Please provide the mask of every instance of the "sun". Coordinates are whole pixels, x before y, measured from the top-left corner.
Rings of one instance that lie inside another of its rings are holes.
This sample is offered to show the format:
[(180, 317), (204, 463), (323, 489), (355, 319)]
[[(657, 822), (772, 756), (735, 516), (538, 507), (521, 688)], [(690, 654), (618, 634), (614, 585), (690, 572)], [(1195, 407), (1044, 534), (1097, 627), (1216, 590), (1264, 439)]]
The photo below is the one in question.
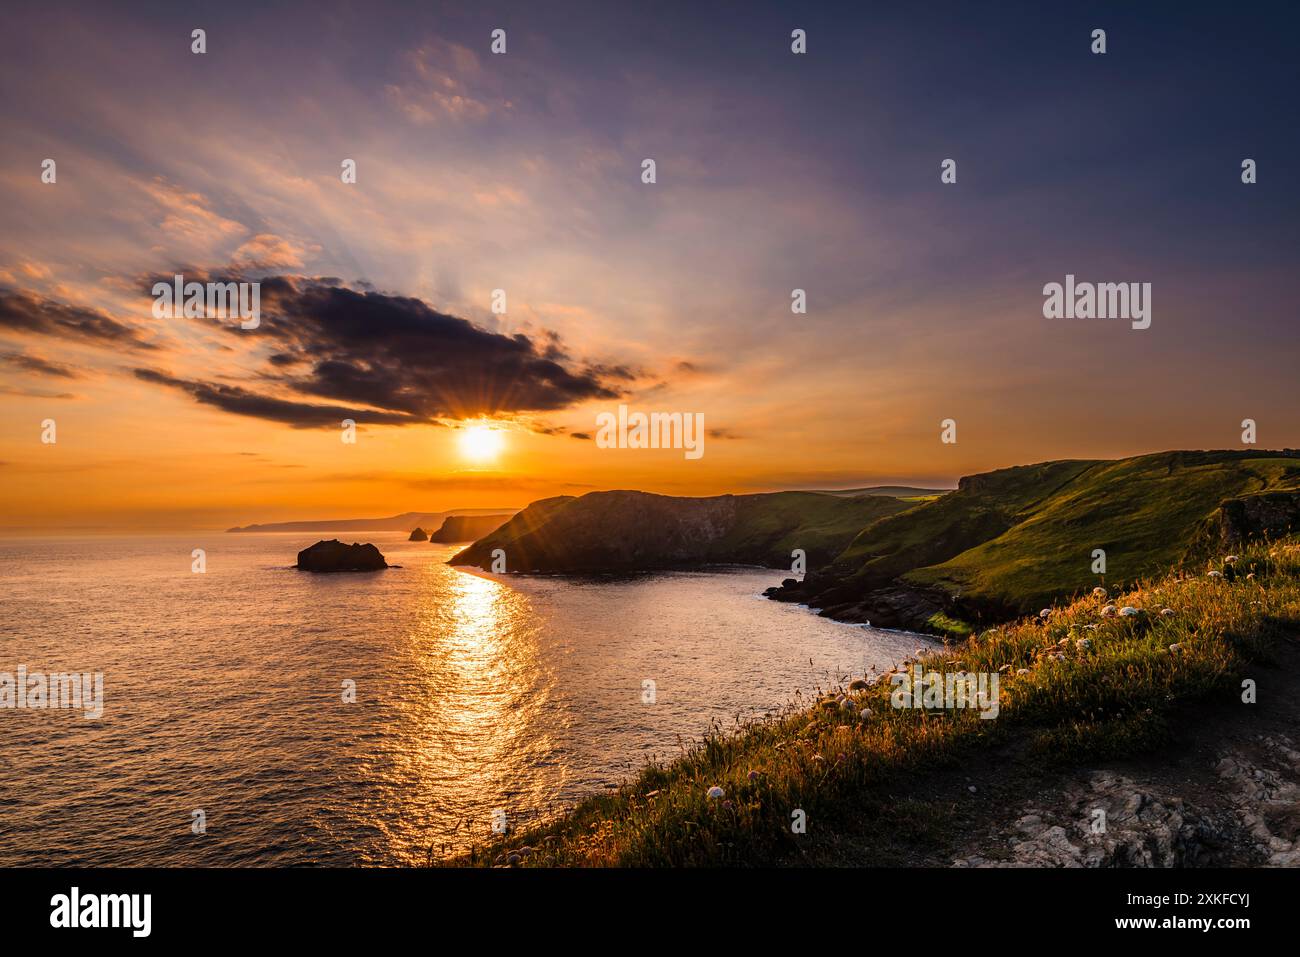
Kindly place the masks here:
[(476, 425), (463, 428), (459, 437), (460, 452), (466, 458), (475, 462), (486, 462), (496, 459), (504, 446), (504, 432), (485, 425)]

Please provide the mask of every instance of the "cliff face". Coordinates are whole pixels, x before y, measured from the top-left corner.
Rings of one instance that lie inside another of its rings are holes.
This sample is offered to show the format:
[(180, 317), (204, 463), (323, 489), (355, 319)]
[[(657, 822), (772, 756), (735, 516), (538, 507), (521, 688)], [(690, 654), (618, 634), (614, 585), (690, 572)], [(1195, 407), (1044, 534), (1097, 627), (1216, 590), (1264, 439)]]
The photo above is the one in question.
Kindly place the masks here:
[(470, 542), (493, 532), (511, 519), (512, 513), (486, 515), (469, 515), (449, 516), (437, 530), (429, 537), (429, 541), (435, 543), (447, 543)]
[(865, 523), (909, 507), (898, 499), (876, 496), (844, 498), (817, 492), (787, 492), (762, 495), (680, 498), (633, 491), (594, 492), (580, 498), (562, 497), (535, 502), (500, 528), (451, 558), (450, 563), (491, 568), (494, 549), (504, 550), (507, 571), (527, 572), (612, 572), (693, 567), (710, 563), (737, 563), (789, 567), (794, 548), (803, 548), (811, 565), (825, 561), (842, 549)]

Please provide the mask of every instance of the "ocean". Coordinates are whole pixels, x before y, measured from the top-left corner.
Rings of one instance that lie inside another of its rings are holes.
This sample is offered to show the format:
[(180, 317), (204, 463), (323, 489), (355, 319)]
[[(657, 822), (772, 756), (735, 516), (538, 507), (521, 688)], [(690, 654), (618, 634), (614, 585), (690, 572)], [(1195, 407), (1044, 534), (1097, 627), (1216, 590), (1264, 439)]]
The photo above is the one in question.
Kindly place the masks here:
[[(323, 536), (295, 533), (8, 539), (0, 542), (0, 672), (103, 674), (103, 715), (96, 720), (75, 709), (0, 708), (0, 865), (146, 866), (329, 866), (414, 864), (488, 839), (495, 822), (525, 825), (631, 776), (649, 760), (669, 759), (710, 731), (779, 711), (852, 674), (887, 669), (926, 641), (918, 636), (833, 623), (800, 608), (761, 599), (761, 591), (785, 577), (781, 571), (737, 567), (603, 579), (479, 575), (446, 566), (458, 547), (407, 542), (403, 533), (366, 534), (397, 567), (376, 573), (316, 575), (292, 569), (297, 551)], [(192, 572), (195, 548), (205, 550), (206, 572)]]

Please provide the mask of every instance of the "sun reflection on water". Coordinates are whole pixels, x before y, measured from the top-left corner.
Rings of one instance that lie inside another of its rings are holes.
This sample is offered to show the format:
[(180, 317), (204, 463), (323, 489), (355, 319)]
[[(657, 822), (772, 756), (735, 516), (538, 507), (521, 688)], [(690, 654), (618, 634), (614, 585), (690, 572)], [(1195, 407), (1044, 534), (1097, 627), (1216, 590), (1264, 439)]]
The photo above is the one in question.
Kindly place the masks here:
[(426, 785), (432, 788), (451, 780), (458, 784), (439, 831), (463, 822), (480, 838), (490, 825), (492, 810), (499, 807), (512, 811), (517, 804), (535, 805), (537, 796), (530, 793), (536, 789), (536, 766), (548, 756), (552, 738), (536, 721), (548, 698), (551, 675), (539, 658), (536, 636), (537, 625), (527, 597), (503, 582), (482, 575), (447, 569), (448, 576), (434, 593), (440, 597), (429, 605), (421, 630), (427, 699), (424, 703), (423, 737), (419, 742)]

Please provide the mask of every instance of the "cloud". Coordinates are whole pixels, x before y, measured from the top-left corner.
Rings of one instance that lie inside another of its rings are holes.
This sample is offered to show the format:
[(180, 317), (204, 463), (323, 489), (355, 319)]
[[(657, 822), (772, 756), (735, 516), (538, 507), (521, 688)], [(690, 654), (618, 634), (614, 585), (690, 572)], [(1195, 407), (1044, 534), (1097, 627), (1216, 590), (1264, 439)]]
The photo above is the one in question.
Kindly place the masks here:
[(13, 388), (6, 386), (0, 386), (0, 395), (7, 395), (20, 397), (67, 400), (74, 399), (78, 397), (71, 393), (57, 393), (46, 390)]
[(151, 349), (156, 348), (141, 338), (138, 331), (115, 320), (102, 311), (68, 304), (8, 288), (0, 288), (0, 330), (16, 333), (75, 339), (95, 344), (132, 349)]
[(159, 227), (167, 239), (187, 241), (199, 239), (206, 241), (213, 237), (231, 239), (249, 231), (246, 226), (213, 210), (207, 197), (196, 191), (183, 189), (160, 176), (137, 186), (162, 209), (163, 215)]
[(436, 38), (431, 38), (401, 59), (402, 75), (400, 82), (388, 84), (384, 91), (391, 103), (415, 125), (422, 126), (448, 122), (478, 121), (488, 117), (493, 111), (512, 109), (509, 101), (488, 90), (489, 76), (483, 72), (478, 55), (464, 46)]
[(134, 375), (141, 380), (169, 387), (189, 394), (199, 403), (212, 406), (229, 413), (284, 423), (296, 428), (339, 427), (344, 419), (350, 418), (360, 424), (382, 424), (403, 425), (421, 421), (408, 415), (354, 409), (338, 406), (301, 403), (259, 394), (239, 386), (181, 379), (157, 370), (139, 368), (134, 370)]
[(263, 233), (254, 236), (235, 250), (231, 258), (232, 265), (242, 269), (259, 270), (290, 269), (303, 267), (302, 256), (304, 251), (287, 240), (274, 234)]
[[(487, 331), (462, 318), (439, 312), (420, 299), (341, 285), (337, 279), (278, 276), (261, 280), (262, 322), (255, 331), (222, 324), (228, 334), (246, 336), (267, 349), (266, 366), (259, 379), (301, 396), (381, 410), (386, 419), (367, 412), (368, 421), (400, 424), (448, 418), (459, 419), (561, 410), (589, 400), (618, 398), (619, 384), (635, 377), (629, 369), (618, 365), (583, 363), (571, 359), (553, 333), (508, 335)], [(298, 423), (284, 408), (315, 409), (314, 405), (277, 402), (268, 418)], [(203, 400), (227, 407), (233, 397), (225, 391)], [(240, 414), (259, 414), (245, 410), (252, 394), (242, 389)]]
[(82, 377), (81, 372), (72, 366), (56, 362), (34, 355), (15, 352), (0, 353), (0, 360), (25, 372), (41, 375), (70, 379), (77, 379)]

